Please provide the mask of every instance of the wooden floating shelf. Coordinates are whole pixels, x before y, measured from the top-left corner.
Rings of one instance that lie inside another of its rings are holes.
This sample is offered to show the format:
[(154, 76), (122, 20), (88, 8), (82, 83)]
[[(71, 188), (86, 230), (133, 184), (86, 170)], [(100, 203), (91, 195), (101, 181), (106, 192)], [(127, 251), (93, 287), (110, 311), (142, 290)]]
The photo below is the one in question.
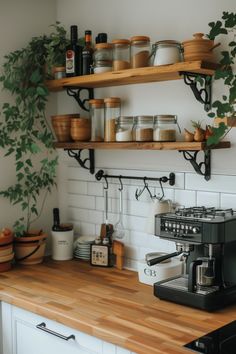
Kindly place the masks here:
[[(92, 149), (123, 150), (121, 149), (130, 150), (170, 150), (193, 151), (199, 151), (209, 149), (206, 144), (206, 142), (184, 142), (180, 141), (178, 142), (118, 142), (70, 142), (66, 143), (58, 142), (54, 143), (54, 147), (61, 149), (75, 150), (84, 149)], [(216, 146), (212, 147), (212, 149), (217, 149), (230, 148), (231, 144), (227, 141), (223, 141), (225, 142), (221, 142)]]
[(114, 71), (98, 74), (94, 74), (55, 80), (49, 80), (45, 83), (50, 91), (59, 91), (69, 86), (72, 87), (97, 88), (115, 86), (144, 83), (181, 79), (181, 72), (186, 72), (202, 74), (212, 76), (217, 66), (217, 64), (200, 61), (191, 61), (189, 62), (180, 62), (175, 64), (133, 69), (129, 69), (118, 71)]

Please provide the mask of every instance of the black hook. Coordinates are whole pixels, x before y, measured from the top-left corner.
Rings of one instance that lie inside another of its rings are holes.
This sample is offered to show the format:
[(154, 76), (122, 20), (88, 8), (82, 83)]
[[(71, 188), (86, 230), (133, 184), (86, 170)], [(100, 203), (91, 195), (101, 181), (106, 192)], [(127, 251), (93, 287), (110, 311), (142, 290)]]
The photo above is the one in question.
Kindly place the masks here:
[(161, 178), (160, 177), (159, 182), (162, 194), (160, 198), (159, 196), (158, 199), (160, 201), (164, 198), (165, 194), (164, 196), (164, 190), (162, 184), (163, 179)]
[(103, 176), (106, 183), (105, 187), (104, 185), (104, 190), (108, 190), (109, 184), (108, 186), (108, 181), (106, 176)]
[(135, 194), (136, 200), (138, 200), (140, 196), (141, 196), (145, 189), (147, 190), (151, 199), (157, 198), (157, 196), (156, 195), (152, 195), (151, 191), (150, 190), (147, 181), (146, 183), (147, 177), (145, 177), (143, 178), (144, 186), (142, 190), (140, 188), (139, 192), (137, 187)]
[(119, 191), (120, 191), (124, 190), (123, 189), (122, 177), (120, 174), (119, 179), (120, 184)]

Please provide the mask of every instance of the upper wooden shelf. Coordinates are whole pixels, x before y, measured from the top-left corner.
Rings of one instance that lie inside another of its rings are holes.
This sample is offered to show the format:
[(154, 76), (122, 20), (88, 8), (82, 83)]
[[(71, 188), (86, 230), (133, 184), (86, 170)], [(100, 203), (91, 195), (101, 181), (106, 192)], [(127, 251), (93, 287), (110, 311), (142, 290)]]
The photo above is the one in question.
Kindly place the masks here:
[(77, 87), (94, 88), (114, 86), (143, 83), (172, 80), (176, 80), (181, 78), (181, 73), (184, 72), (203, 74), (212, 76), (217, 66), (217, 64), (200, 61), (193, 61), (189, 62), (180, 62), (175, 64), (133, 69), (129, 69), (118, 71), (114, 71), (98, 74), (94, 74), (55, 80), (49, 80), (45, 83), (50, 91), (59, 91), (68, 86), (73, 87)]
[[(207, 146), (205, 142), (184, 142), (181, 141), (177, 142), (119, 142), (72, 142), (64, 143), (58, 142), (54, 143), (54, 147), (71, 150), (86, 149), (106, 149), (117, 150), (121, 149), (132, 150), (170, 150), (193, 151), (199, 151), (207, 149)], [(230, 142), (226, 141), (219, 143), (214, 149), (230, 148)]]

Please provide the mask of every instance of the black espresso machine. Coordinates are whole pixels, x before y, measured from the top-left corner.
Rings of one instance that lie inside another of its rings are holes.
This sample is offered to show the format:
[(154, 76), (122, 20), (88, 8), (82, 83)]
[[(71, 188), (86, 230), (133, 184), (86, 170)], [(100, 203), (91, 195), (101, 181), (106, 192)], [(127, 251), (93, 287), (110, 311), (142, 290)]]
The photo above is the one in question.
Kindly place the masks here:
[(154, 284), (154, 295), (162, 299), (210, 311), (215, 310), (236, 302), (236, 211), (229, 209), (221, 209), (201, 207), (194, 207), (190, 208), (182, 208), (178, 209), (173, 213), (160, 214), (155, 216), (155, 235), (167, 240), (176, 242), (176, 252), (156, 258), (152, 259), (147, 262), (149, 266), (159, 263), (164, 260), (178, 255), (184, 259), (184, 268), (183, 275), (173, 278), (165, 279)]

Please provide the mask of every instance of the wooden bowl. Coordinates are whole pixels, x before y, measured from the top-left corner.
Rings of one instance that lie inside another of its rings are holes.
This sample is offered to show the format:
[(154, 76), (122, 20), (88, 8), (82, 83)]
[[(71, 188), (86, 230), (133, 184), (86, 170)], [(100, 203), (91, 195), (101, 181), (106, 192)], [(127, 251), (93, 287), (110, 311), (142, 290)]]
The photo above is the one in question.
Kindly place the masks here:
[(87, 118), (72, 118), (71, 121), (71, 131), (70, 129), (71, 138), (75, 141), (89, 141), (91, 137), (91, 120)]
[(53, 128), (58, 141), (61, 142), (67, 142), (71, 141), (70, 131), (71, 127), (71, 119), (74, 118), (79, 117), (79, 114), (68, 114), (66, 115), (56, 115), (51, 117), (52, 123)]

